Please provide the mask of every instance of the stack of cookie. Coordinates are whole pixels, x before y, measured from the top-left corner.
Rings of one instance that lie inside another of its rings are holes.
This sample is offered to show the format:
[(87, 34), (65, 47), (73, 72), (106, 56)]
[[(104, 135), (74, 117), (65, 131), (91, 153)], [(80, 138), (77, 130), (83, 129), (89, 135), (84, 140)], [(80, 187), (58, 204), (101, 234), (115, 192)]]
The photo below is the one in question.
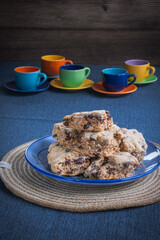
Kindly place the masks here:
[(53, 137), (57, 139), (57, 143), (52, 143), (49, 148), (48, 159), (48, 163), (50, 164), (52, 172), (61, 175), (74, 176), (82, 174), (86, 177), (101, 179), (111, 179), (127, 177), (130, 173), (143, 159), (146, 153), (147, 145), (141, 133), (134, 129), (128, 130), (124, 128), (120, 129), (117, 125), (113, 124), (113, 121), (108, 111), (102, 110), (100, 111), (73, 113), (72, 115), (68, 115), (63, 118), (63, 122), (55, 124), (52, 133)]

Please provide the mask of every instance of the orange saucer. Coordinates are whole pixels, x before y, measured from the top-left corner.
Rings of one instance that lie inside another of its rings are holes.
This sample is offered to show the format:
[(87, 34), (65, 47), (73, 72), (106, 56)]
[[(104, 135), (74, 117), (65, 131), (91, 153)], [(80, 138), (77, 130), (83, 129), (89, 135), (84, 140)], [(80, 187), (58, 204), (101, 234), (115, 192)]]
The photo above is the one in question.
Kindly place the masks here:
[(137, 86), (136, 86), (133, 84), (121, 91), (117, 92), (112, 92), (106, 91), (102, 84), (102, 82), (97, 82), (99, 83), (95, 83), (92, 87), (92, 89), (96, 91), (104, 94), (113, 95), (119, 95), (128, 94), (136, 91), (137, 90)]

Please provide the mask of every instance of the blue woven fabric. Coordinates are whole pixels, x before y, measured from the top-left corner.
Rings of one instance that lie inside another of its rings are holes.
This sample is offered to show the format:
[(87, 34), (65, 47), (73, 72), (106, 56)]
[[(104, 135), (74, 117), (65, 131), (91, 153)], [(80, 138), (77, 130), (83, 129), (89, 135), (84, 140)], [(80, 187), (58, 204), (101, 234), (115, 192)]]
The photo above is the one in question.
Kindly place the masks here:
[[(9, 151), (15, 147), (29, 141), (43, 137), (51, 134), (54, 123), (62, 121), (63, 116), (74, 112), (104, 109), (109, 110), (114, 120), (120, 127), (135, 128), (142, 133), (146, 139), (160, 144), (160, 130), (159, 126), (160, 118), (160, 110), (159, 106), (160, 98), (160, 81), (139, 87), (137, 91), (131, 94), (117, 97), (112, 97), (95, 92), (91, 89), (75, 92), (68, 92), (56, 89), (52, 87), (43, 92), (31, 94), (27, 94), (15, 93), (7, 90), (2, 86), (6, 83), (14, 79), (13, 71), (14, 67), (27, 65), (40, 66), (40, 63), (22, 62), (0, 62), (1, 77), (0, 104), (0, 159)], [(64, 239), (89, 240), (119, 239), (154, 240), (160, 239), (160, 219), (159, 215), (160, 209), (160, 203), (156, 203), (149, 206), (112, 211), (88, 213), (74, 213), (59, 211), (38, 206), (13, 195), (10, 191), (6, 189), (2, 181), (0, 181), (0, 239), (10, 240), (13, 239), (32, 239), (37, 240), (46, 239), (48, 240), (53, 239), (60, 240)], [(91, 73), (88, 78), (96, 82), (101, 81), (101, 70), (108, 66), (87, 66), (91, 68)], [(156, 68), (156, 76), (160, 77), (160, 68)]]

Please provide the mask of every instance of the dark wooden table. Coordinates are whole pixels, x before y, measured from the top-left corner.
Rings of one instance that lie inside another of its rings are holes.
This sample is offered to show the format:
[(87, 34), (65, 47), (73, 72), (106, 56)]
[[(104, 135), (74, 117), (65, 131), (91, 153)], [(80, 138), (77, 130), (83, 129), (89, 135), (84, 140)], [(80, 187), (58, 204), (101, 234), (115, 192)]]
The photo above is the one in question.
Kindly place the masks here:
[(85, 0), (81, 1), (77, 0), (57, 0), (52, 1), (50, 0), (16, 1), (6, 0), (1, 2), (0, 15), (0, 28), (1, 32), (0, 45), (0, 60), (4, 60), (39, 61), (41, 56), (51, 54), (62, 55), (76, 63), (110, 65), (122, 65), (125, 60), (138, 58), (148, 60), (154, 65), (160, 66), (160, 19), (159, 15), (160, 11), (160, 0), (153, 1), (139, 0), (130, 1), (124, 0), (119, 0), (115, 1), (109, 0)]

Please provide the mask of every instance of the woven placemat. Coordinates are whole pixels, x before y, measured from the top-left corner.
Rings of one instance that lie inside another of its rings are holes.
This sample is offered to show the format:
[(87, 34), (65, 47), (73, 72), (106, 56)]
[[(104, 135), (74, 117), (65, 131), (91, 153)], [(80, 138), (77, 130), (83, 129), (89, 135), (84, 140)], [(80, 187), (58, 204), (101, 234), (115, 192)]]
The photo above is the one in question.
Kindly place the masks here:
[(16, 195), (26, 200), (37, 204), (46, 207), (62, 210), (76, 212), (102, 211), (103, 210), (118, 209), (148, 205), (149, 204), (154, 203), (160, 200), (160, 167), (152, 173), (140, 179), (128, 183), (106, 186), (90, 186), (68, 183), (58, 181), (43, 175), (34, 170), (25, 160), (24, 151), (32, 143), (29, 142), (17, 147), (5, 155), (2, 160), (5, 164), (5, 168), (0, 168), (0, 176), (6, 187)]

